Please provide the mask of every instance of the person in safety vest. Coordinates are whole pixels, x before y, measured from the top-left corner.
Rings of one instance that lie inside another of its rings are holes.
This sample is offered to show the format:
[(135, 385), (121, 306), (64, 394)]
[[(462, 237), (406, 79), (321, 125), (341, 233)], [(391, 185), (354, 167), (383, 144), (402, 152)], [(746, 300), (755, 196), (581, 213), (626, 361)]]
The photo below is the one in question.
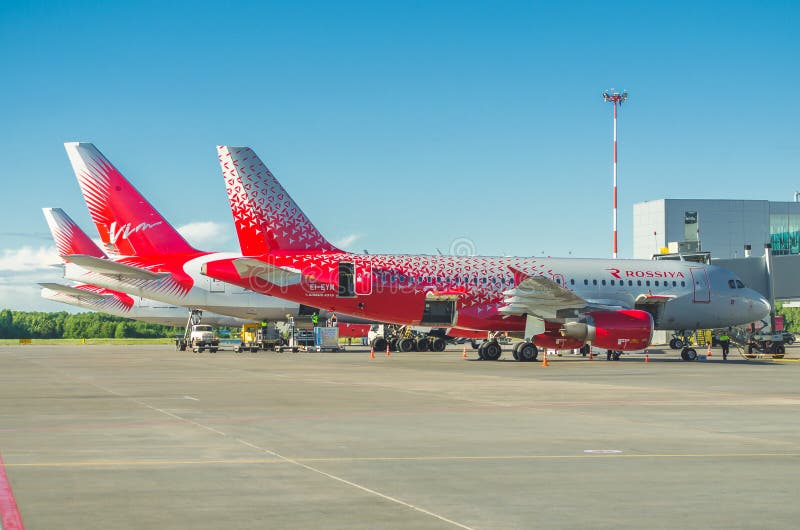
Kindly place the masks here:
[(727, 358), (729, 351), (730, 342), (730, 338), (727, 332), (722, 332), (719, 337), (719, 341), (722, 347), (723, 360), (727, 360)]

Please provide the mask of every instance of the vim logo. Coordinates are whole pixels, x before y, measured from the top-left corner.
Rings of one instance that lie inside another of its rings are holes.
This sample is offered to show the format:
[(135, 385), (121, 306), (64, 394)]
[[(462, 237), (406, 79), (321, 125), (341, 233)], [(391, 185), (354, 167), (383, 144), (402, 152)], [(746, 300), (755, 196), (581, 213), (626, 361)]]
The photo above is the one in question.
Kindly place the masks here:
[(131, 235), (137, 232), (146, 230), (162, 224), (162, 221), (158, 221), (154, 223), (149, 223), (143, 222), (132, 228), (131, 223), (127, 223), (117, 228), (117, 222), (113, 221), (109, 228), (109, 238), (111, 244), (115, 244), (119, 238), (126, 239)]

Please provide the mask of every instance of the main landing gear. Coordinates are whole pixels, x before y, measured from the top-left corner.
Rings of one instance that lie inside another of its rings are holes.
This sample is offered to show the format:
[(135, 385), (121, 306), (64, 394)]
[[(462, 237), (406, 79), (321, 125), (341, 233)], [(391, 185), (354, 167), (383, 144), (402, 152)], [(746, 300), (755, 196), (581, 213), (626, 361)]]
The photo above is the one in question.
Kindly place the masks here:
[(690, 347), (684, 347), (681, 351), (681, 358), (685, 361), (695, 361), (697, 358), (697, 353), (695, 349)]
[(490, 360), (495, 361), (499, 359), (502, 353), (501, 345), (495, 339), (491, 339), (493, 340), (486, 341), (480, 344), (478, 348), (478, 355), (481, 360)]
[(522, 342), (516, 343), (513, 349), (513, 356), (515, 360), (522, 362), (532, 362), (537, 360), (539, 351), (535, 344), (529, 341), (524, 341)]

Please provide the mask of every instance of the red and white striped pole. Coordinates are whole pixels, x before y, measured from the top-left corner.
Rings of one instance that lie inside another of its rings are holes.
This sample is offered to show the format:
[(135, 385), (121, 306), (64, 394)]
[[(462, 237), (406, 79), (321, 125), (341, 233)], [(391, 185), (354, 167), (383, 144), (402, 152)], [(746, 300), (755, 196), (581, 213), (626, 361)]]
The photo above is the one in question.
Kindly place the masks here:
[(612, 229), (613, 233), (613, 253), (612, 255), (615, 260), (618, 256), (618, 202), (617, 165), (618, 161), (617, 148), (617, 104), (621, 105), (627, 98), (627, 92), (619, 94), (612, 90), (610, 95), (608, 91), (603, 93), (604, 100), (608, 102), (612, 102), (614, 106), (613, 117), (613, 213)]

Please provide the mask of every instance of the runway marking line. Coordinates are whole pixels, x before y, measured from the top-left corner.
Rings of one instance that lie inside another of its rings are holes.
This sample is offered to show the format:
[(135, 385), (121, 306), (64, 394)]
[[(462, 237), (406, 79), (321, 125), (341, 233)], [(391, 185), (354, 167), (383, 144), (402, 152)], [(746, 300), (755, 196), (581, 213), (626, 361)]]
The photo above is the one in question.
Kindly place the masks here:
[[(263, 452), (274, 455), (274, 458), (252, 458), (197, 460), (147, 460), (113, 461), (55, 462), (41, 462), (6, 464), (6, 467), (91, 467), (118, 466), (203, 465), (255, 464), (290, 463), (308, 468), (304, 463), (375, 462), (389, 462), (476, 461), (490, 461), (582, 459), (584, 460), (597, 459), (696, 458), (755, 458), (800, 457), (800, 453), (660, 453), (646, 454), (595, 453), (555, 455), (462, 455), (387, 457), (285, 457), (274, 452), (254, 445), (244, 440), (236, 439), (238, 442)], [(325, 472), (314, 470), (316, 472), (327, 475)]]
[(0, 529), (5, 530), (25, 530), (20, 513), (7, 476), (5, 472), (5, 467), (1, 454), (0, 457)]

